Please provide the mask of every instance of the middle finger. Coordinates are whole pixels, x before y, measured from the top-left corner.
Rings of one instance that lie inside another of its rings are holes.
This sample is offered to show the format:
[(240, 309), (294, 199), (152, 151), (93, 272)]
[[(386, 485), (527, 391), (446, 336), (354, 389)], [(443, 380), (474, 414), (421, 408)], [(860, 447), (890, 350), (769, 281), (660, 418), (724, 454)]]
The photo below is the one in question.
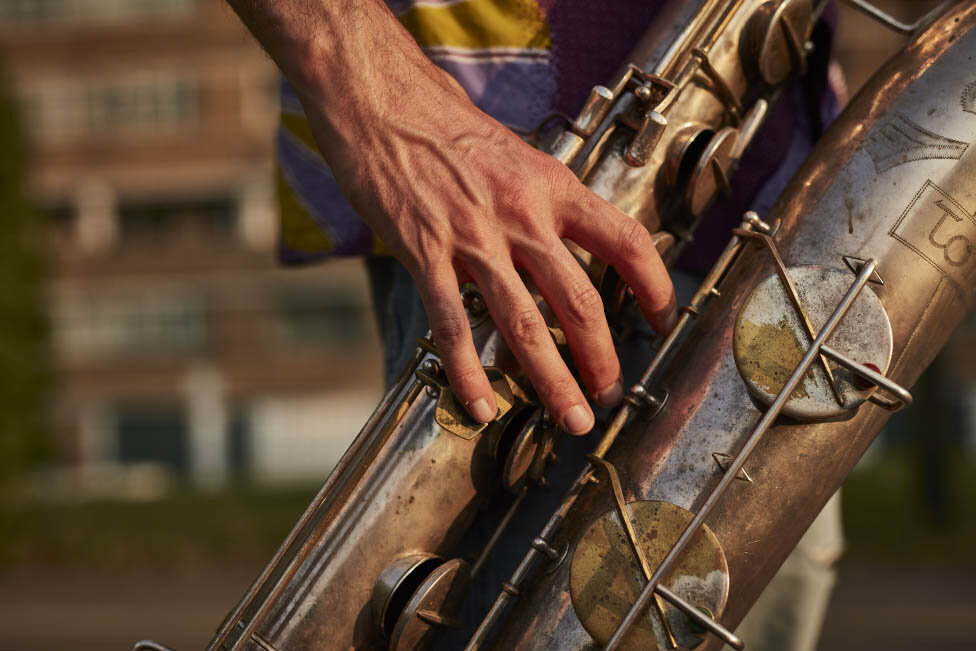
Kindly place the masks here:
[(549, 410), (555, 422), (568, 432), (575, 435), (585, 434), (593, 427), (594, 417), (576, 381), (566, 366), (553, 341), (547, 325), (538, 308), (513, 265), (497, 265), (492, 269), (471, 270), (495, 322), (543, 403)]

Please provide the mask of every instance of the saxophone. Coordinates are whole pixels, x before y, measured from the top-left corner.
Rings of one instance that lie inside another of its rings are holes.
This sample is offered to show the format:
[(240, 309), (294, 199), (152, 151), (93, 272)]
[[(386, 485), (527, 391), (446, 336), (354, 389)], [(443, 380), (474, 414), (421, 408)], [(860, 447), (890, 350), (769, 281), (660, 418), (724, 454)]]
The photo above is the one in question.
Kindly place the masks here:
[[(468, 644), (467, 649), (661, 648), (744, 646), (731, 632), (892, 411), (912, 401), (905, 388), (934, 356), (974, 299), (976, 220), (975, 152), (976, 80), (963, 78), (976, 47), (976, 6), (960, 1), (912, 26), (899, 25), (861, 0), (851, 1), (894, 27), (915, 34), (911, 44), (875, 78), (833, 126), (766, 219), (748, 214), (617, 413)], [(553, 463), (559, 436), (490, 319), (475, 287), (462, 290), (476, 345), (497, 396), (501, 417), (487, 426), (472, 421), (451, 394), (428, 336), (279, 549), (212, 640), (209, 650), (420, 649), (442, 628), (454, 626), (465, 590), (503, 539), (508, 526)], [(542, 148), (570, 167), (586, 185), (648, 228), (666, 263), (674, 260), (712, 200), (726, 191), (735, 167), (786, 82), (804, 70), (811, 28), (825, 5), (806, 0), (697, 0), (667, 4), (612, 85), (595, 87), (577, 118), (542, 138)], [(585, 252), (574, 249), (619, 325), (633, 311), (633, 298), (611, 269)], [(500, 493), (510, 496), (473, 561), (458, 558), (454, 549), (468, 527)], [(562, 335), (554, 319), (550, 329), (558, 344)]]

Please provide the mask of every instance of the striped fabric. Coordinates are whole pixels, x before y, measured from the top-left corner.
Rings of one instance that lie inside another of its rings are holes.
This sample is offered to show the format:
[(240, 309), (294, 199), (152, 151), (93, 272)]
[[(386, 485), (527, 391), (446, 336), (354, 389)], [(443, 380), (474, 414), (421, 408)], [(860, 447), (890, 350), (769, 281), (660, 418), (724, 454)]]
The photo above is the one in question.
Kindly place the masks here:
[[(479, 108), (512, 129), (528, 131), (556, 108), (574, 113), (591, 85), (607, 81), (655, 13), (659, 2), (644, 0), (387, 0), (387, 4), (432, 60), (456, 78)], [(281, 223), (279, 253), (283, 262), (307, 262), (335, 255), (362, 255), (386, 253), (382, 244), (361, 221), (339, 191), (334, 178), (315, 147), (307, 121), (293, 92), (283, 81), (281, 91), (281, 119), (277, 137), (278, 164), (277, 177)]]

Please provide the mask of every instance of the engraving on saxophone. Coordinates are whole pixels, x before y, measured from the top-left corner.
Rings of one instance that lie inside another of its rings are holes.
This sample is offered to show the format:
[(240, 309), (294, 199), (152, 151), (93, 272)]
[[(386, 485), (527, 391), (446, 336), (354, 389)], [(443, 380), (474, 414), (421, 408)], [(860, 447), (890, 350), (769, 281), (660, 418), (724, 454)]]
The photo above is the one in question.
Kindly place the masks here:
[(921, 127), (902, 114), (896, 114), (891, 120), (877, 129), (868, 139), (865, 147), (874, 164), (876, 170), (879, 174), (897, 166), (913, 161), (935, 159), (960, 159), (968, 147), (967, 143), (948, 138)]
[(965, 86), (960, 100), (962, 109), (965, 112), (976, 114), (976, 81), (974, 81)]
[(891, 236), (915, 252), (944, 276), (965, 297), (970, 293), (964, 290), (972, 283), (976, 266), (974, 247), (976, 240), (976, 218), (944, 190), (930, 180), (926, 181), (889, 232)]

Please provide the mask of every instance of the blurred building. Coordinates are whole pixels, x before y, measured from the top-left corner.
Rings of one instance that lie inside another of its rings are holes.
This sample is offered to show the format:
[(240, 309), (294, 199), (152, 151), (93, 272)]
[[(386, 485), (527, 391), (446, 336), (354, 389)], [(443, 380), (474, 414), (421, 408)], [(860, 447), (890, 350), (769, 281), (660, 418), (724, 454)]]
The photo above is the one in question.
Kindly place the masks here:
[(324, 476), (379, 399), (380, 362), (362, 265), (350, 260), (301, 270), (278, 268), (275, 261), (276, 218), (272, 177), (272, 148), (278, 78), (275, 68), (221, 0), (3, 0), (0, 4), (0, 50), (7, 80), (20, 100), (32, 145), (31, 192), (50, 222), (50, 310), (56, 379), (50, 413), (60, 459), (90, 474), (97, 469), (117, 470), (148, 462), (202, 482), (217, 483), (236, 474), (278, 479)]
[[(91, 477), (149, 462), (180, 476), (218, 483), (235, 474), (273, 479), (321, 478), (380, 398), (380, 361), (362, 266), (356, 261), (335, 262), (302, 270), (278, 268), (275, 261), (276, 220), (272, 179), (272, 139), (276, 116), (277, 72), (222, 0), (0, 0), (0, 51), (6, 79), (19, 97), (32, 143), (32, 194), (50, 221), (50, 307), (56, 382), (50, 413), (60, 459)], [(853, 92), (880, 60), (899, 47), (902, 39), (870, 26), (861, 15), (845, 10), (837, 44)], [(953, 344), (953, 388), (976, 424), (976, 381), (971, 328)], [(883, 2), (898, 15), (911, 20), (932, 2)], [(969, 424), (970, 440), (976, 450), (976, 428)]]

